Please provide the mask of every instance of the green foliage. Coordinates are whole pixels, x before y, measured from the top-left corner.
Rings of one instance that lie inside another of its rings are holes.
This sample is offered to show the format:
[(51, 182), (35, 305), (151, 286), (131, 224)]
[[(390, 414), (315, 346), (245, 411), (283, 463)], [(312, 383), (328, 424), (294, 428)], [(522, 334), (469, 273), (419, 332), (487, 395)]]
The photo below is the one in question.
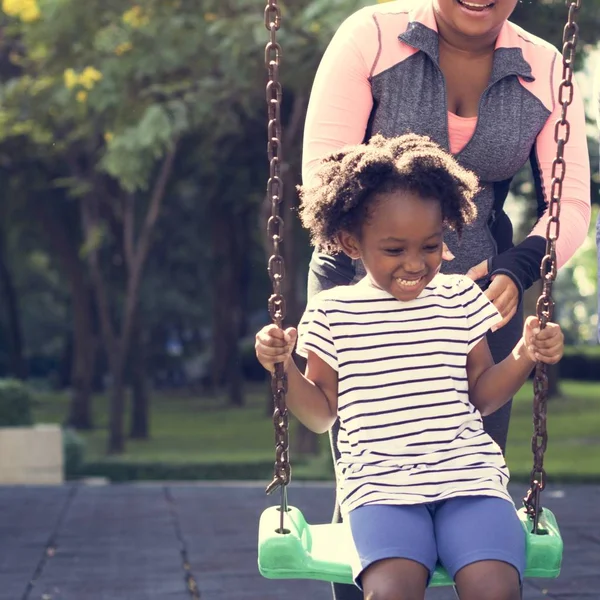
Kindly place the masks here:
[(79, 435), (76, 431), (70, 428), (64, 428), (62, 433), (63, 435), (63, 441), (65, 468), (65, 474), (68, 479), (78, 476), (81, 472), (84, 463), (86, 443), (83, 437)]
[(565, 343), (574, 345), (595, 343), (597, 336), (598, 309), (597, 290), (598, 275), (597, 268), (597, 254), (595, 238), (596, 223), (598, 212), (598, 207), (594, 205), (587, 238), (576, 254), (558, 273), (554, 289), (554, 294), (556, 301), (556, 319), (560, 323), (565, 335)]
[(576, 347), (567, 347), (564, 355), (559, 364), (559, 371), (561, 378), (568, 379), (576, 379), (580, 381), (600, 381), (600, 346), (578, 346)]
[(34, 401), (34, 397), (27, 385), (20, 381), (12, 379), (0, 379), (0, 427), (7, 427), (28, 426), (33, 424), (33, 419), (32, 410)]
[(153, 481), (218, 480), (266, 480), (272, 477), (273, 461), (228, 463), (172, 463), (150, 462), (112, 461), (107, 460), (87, 463), (82, 466), (80, 473), (88, 477), (104, 477), (114, 482), (149, 480)]

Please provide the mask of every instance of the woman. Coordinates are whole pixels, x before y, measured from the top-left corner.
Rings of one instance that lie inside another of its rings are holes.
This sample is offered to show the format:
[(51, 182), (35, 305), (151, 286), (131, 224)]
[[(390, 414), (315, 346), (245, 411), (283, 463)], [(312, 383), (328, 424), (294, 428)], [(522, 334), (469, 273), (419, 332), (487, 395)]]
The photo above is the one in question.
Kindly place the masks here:
[[(315, 79), (306, 120), (303, 159), (303, 184), (309, 187), (322, 157), (346, 145), (366, 141), (378, 132), (389, 138), (409, 132), (426, 135), (451, 152), (461, 165), (475, 172), (482, 185), (476, 200), (480, 217), (464, 231), (461, 242), (449, 231), (444, 238), (448, 247), (442, 272), (466, 274), (478, 282), (503, 317), (487, 338), (494, 360), (499, 363), (514, 347), (522, 330), (522, 295), (539, 277), (539, 267), (544, 254), (548, 203), (556, 145), (554, 138), (555, 121), (559, 118), (558, 87), (562, 77), (562, 60), (556, 48), (507, 21), (518, 0), (401, 0), (367, 7), (350, 16), (340, 27), (326, 51)], [(583, 103), (575, 85), (573, 100), (568, 112), (570, 138), (564, 152), (567, 168), (563, 184), (560, 236), (557, 243), (558, 267), (564, 265), (586, 238), (590, 217), (590, 176)], [(540, 219), (524, 242), (513, 246), (511, 223), (503, 208), (511, 179), (529, 159), (532, 165)], [(340, 254), (333, 257), (316, 251), (310, 264), (308, 296), (337, 285), (354, 283), (365, 275), (361, 264)], [(484, 420), (485, 429), (504, 451), (511, 408), (510, 402)], [(352, 586), (334, 586), (338, 600), (360, 598)], [(332, 451), (336, 452), (336, 427), (332, 431)]]

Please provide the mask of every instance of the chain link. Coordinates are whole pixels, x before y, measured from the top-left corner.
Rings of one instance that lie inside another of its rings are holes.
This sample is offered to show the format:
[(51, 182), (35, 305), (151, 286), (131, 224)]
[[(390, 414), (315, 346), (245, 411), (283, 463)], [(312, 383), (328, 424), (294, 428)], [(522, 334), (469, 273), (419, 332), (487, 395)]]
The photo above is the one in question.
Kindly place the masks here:
[[(279, 77), (279, 71), (282, 51), (277, 39), (277, 32), (281, 25), (281, 10), (276, 0), (268, 0), (264, 15), (265, 26), (271, 36), (265, 48), (265, 65), (268, 72), (268, 82), (266, 88), (266, 98), (268, 110), (267, 149), (269, 164), (269, 177), (267, 185), (267, 197), (271, 203), (271, 214), (267, 226), (267, 232), (272, 244), (272, 254), (268, 262), (268, 271), (272, 283), (273, 291), (268, 303), (269, 313), (272, 320), (278, 327), (282, 327), (286, 314), (286, 304), (283, 292), (283, 283), (285, 276), (285, 267), (281, 249), (283, 238), (284, 223), (279, 213), (283, 195), (283, 183), (280, 172), (282, 161), (281, 108), (282, 88)], [(276, 454), (273, 479), (265, 491), (269, 494), (281, 487), (282, 493), (280, 530), (283, 531), (283, 518), (287, 505), (285, 487), (289, 484), (291, 476), (291, 468), (289, 460), (289, 431), (288, 412), (286, 403), (287, 377), (283, 369), (283, 364), (279, 363), (275, 367), (271, 382), (271, 389), (274, 405), (273, 419), (275, 434)]]
[[(564, 150), (570, 136), (570, 124), (567, 118), (567, 110), (573, 99), (574, 86), (572, 81), (576, 49), (578, 41), (579, 28), (575, 20), (576, 14), (581, 6), (581, 0), (576, 0), (569, 3), (568, 19), (563, 32), (562, 68), (562, 79), (558, 91), (558, 99), (562, 108), (560, 117), (555, 124), (554, 139), (556, 143), (556, 156), (553, 162), (551, 174), (552, 178), (548, 211), (549, 218), (546, 230), (546, 251), (541, 264), (542, 292), (537, 302), (536, 311), (542, 329), (552, 320), (554, 305), (551, 294), (552, 286), (557, 274), (556, 244), (560, 231), (560, 213), (562, 190), (566, 169)], [(544, 467), (544, 456), (548, 442), (547, 427), (547, 404), (549, 384), (546, 364), (537, 362), (534, 375), (533, 434), (532, 438), (533, 466), (530, 476), (530, 487), (524, 499), (525, 510), (533, 521), (533, 532), (537, 533), (541, 509), (540, 496), (546, 485), (546, 473)]]

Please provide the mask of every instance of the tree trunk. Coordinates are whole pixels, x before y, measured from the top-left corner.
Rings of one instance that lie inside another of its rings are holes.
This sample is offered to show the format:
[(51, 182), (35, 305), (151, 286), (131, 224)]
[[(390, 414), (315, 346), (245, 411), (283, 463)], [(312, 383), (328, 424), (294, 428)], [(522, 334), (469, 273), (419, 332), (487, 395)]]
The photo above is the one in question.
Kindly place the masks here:
[[(91, 178), (93, 192), (81, 201), (81, 220), (88, 248), (88, 260), (93, 287), (100, 318), (101, 330), (107, 354), (112, 382), (109, 423), (110, 431), (106, 452), (113, 454), (124, 452), (125, 369), (126, 361), (129, 357), (134, 326), (138, 317), (140, 288), (144, 269), (150, 248), (153, 234), (165, 195), (167, 184), (173, 170), (178, 144), (175, 142), (164, 158), (150, 196), (148, 207), (137, 237), (135, 219), (136, 211), (134, 194), (123, 194), (107, 203), (106, 190), (102, 188), (104, 182), (98, 174), (83, 173), (75, 158), (71, 160), (72, 171), (83, 179)], [(102, 222), (100, 206), (104, 203), (103, 208), (122, 214), (123, 234), (123, 253), (127, 270), (127, 276), (123, 310), (117, 326), (113, 319), (113, 308), (100, 263), (100, 256), (97, 235)], [(121, 200), (120, 210), (114, 211), (114, 205)]]
[(317, 435), (302, 424), (298, 423), (295, 429), (295, 438), (293, 446), (293, 450), (294, 454), (303, 455), (318, 455), (320, 452), (319, 439)]
[(228, 379), (228, 405), (234, 407), (240, 407), (244, 406), (245, 402), (243, 387), (243, 375), (241, 367), (241, 363), (239, 350), (237, 342), (237, 338), (232, 340), (231, 351), (232, 351), (228, 365), (229, 376)]
[(3, 303), (5, 307), (9, 337), (9, 366), (11, 374), (16, 378), (21, 379), (26, 379), (27, 375), (27, 366), (24, 354), (24, 349), (20, 311), (15, 283), (6, 258), (6, 251), (4, 233), (0, 226), (0, 290), (2, 291)]
[(134, 331), (131, 347), (131, 355), (130, 362), (131, 366), (132, 388), (132, 395), (130, 433), (130, 438), (135, 439), (149, 439), (149, 417), (150, 395), (149, 388), (146, 376), (146, 362), (145, 347), (141, 328), (138, 317)]
[(72, 279), (71, 284), (73, 319), (73, 325), (74, 351), (71, 374), (71, 381), (72, 395), (67, 423), (77, 429), (88, 430), (93, 429), (92, 404), (92, 392), (97, 350), (97, 341), (93, 329), (93, 317), (91, 292), (85, 284), (77, 282)]
[(214, 280), (212, 346), (212, 383), (215, 388), (226, 386), (229, 406), (235, 407), (244, 406), (243, 378), (239, 342), (242, 324), (241, 313), (243, 305), (242, 295), (243, 289), (240, 283), (245, 257), (244, 243), (231, 234), (232, 230), (241, 231), (247, 226), (243, 218), (236, 217), (219, 204), (212, 213), (211, 229), (213, 234), (212, 238), (214, 271), (212, 276)]
[(93, 292), (87, 279), (83, 262), (79, 255), (79, 234), (74, 232), (73, 223), (66, 223), (61, 216), (58, 199), (54, 204), (53, 209), (49, 208), (49, 204), (45, 198), (32, 204), (32, 208), (45, 232), (49, 242), (59, 262), (70, 289), (73, 338), (73, 347), (71, 369), (71, 379), (72, 395), (66, 424), (77, 429), (88, 430), (93, 428), (92, 405), (92, 394), (98, 345), (95, 329), (95, 321)]
[(111, 371), (112, 378), (110, 394), (110, 410), (108, 450), (108, 454), (119, 454), (125, 451), (124, 428), (125, 397), (126, 393), (122, 371), (119, 374), (118, 369), (114, 368)]
[(211, 216), (213, 270), (212, 277), (214, 285), (212, 287), (213, 292), (212, 313), (212, 353), (211, 378), (213, 390), (219, 389), (225, 381), (228, 356), (229, 321), (228, 290), (229, 279), (228, 274), (229, 267), (228, 244), (228, 218), (220, 206), (215, 206)]
[(109, 410), (109, 434), (107, 448), (107, 454), (123, 453), (125, 447), (123, 430), (124, 410), (124, 359), (127, 353), (126, 340), (120, 339), (113, 323), (112, 314), (107, 286), (100, 266), (99, 249), (93, 240), (99, 226), (98, 200), (94, 195), (81, 200), (81, 216), (83, 229), (85, 233), (86, 242), (89, 246), (87, 256), (95, 298), (99, 313), (103, 341), (108, 360), (109, 371), (111, 378)]

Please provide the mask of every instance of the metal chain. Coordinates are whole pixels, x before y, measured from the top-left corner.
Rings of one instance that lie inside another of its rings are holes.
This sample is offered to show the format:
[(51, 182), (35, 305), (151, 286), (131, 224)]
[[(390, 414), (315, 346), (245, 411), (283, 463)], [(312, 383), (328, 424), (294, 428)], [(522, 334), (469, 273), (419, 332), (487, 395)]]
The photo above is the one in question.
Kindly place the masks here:
[[(283, 195), (283, 183), (280, 172), (282, 161), (281, 107), (282, 87), (279, 78), (279, 71), (282, 51), (277, 39), (277, 33), (281, 24), (281, 11), (276, 0), (268, 0), (265, 10), (265, 25), (271, 36), (265, 48), (265, 63), (268, 73), (268, 82), (266, 88), (266, 97), (268, 109), (268, 141), (267, 148), (270, 172), (267, 187), (267, 196), (271, 202), (271, 215), (268, 221), (267, 230), (272, 243), (272, 255), (268, 262), (268, 270), (272, 283), (273, 291), (268, 303), (269, 312), (272, 320), (278, 327), (282, 327), (286, 312), (286, 305), (282, 287), (285, 275), (284, 262), (281, 250), (284, 223), (279, 213)], [(286, 404), (287, 380), (282, 363), (278, 363), (272, 376), (271, 385), (274, 404), (273, 420), (275, 431), (276, 455), (273, 481), (265, 488), (268, 495), (280, 487), (282, 492), (281, 509), (281, 530), (283, 530), (283, 518), (287, 505), (285, 489), (291, 479), (291, 468), (289, 460), (289, 433), (288, 412)]]
[[(560, 229), (559, 221), (563, 183), (566, 170), (566, 163), (564, 159), (564, 148), (570, 138), (570, 124), (567, 118), (567, 110), (573, 99), (573, 72), (579, 29), (575, 17), (581, 6), (581, 0), (576, 0), (569, 3), (568, 17), (563, 34), (562, 64), (563, 62), (562, 79), (558, 92), (558, 100), (562, 107), (561, 116), (555, 123), (554, 137), (556, 144), (556, 155), (552, 167), (552, 178), (548, 211), (549, 217), (546, 232), (546, 252), (541, 264), (542, 292), (537, 302), (536, 311), (542, 329), (552, 320), (554, 305), (551, 294), (552, 286), (557, 274), (556, 245)], [(540, 495), (546, 485), (546, 473), (544, 467), (544, 455), (547, 445), (547, 412), (548, 384), (547, 365), (538, 362), (535, 369), (533, 386), (534, 390), (533, 418), (534, 432), (532, 437), (533, 467), (530, 477), (530, 487), (524, 500), (526, 512), (533, 520), (533, 532), (537, 534), (540, 512), (541, 514)]]

